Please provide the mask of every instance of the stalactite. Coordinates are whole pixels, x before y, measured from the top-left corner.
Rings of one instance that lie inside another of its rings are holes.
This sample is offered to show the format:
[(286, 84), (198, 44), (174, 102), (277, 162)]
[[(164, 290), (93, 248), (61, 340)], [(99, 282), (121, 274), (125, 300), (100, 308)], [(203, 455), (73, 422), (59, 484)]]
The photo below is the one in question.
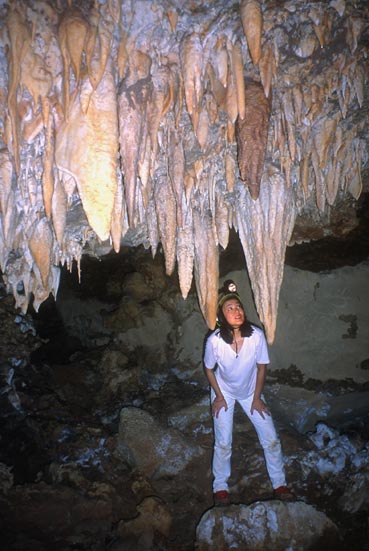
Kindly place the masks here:
[(160, 239), (162, 244), (165, 258), (166, 275), (172, 275), (175, 266), (176, 254), (176, 202), (172, 187), (168, 178), (156, 179), (154, 194), (156, 212)]
[(236, 133), (238, 148), (238, 161), (241, 177), (249, 188), (252, 198), (257, 199), (259, 195), (260, 185), (266, 150), (270, 115), (270, 102), (264, 95), (263, 87), (257, 83), (248, 83), (246, 87), (246, 110), (244, 120), (237, 118)]
[(114, 249), (117, 254), (120, 249), (122, 239), (127, 231), (128, 229), (128, 224), (126, 220), (126, 207), (122, 182), (118, 181), (115, 195), (110, 228), (110, 232)]
[(176, 202), (176, 220), (178, 228), (181, 228), (183, 223), (183, 207), (182, 209), (184, 190), (185, 164), (185, 159), (181, 132), (174, 130), (170, 130), (169, 140), (168, 173), (175, 198)]
[(9, 13), (7, 17), (7, 24), (10, 40), (10, 53), (8, 71), (9, 75), (8, 96), (8, 108), (11, 122), (12, 134), (12, 142), (15, 168), (18, 174), (20, 169), (19, 142), (19, 126), (17, 104), (17, 90), (20, 82), (21, 64), (30, 45), (31, 38), (27, 25), (23, 19), (24, 15), (19, 12), (16, 5)]
[(3, 149), (4, 150), (0, 150), (0, 211), (3, 216), (5, 216), (7, 209), (8, 201), (11, 191), (12, 183), (13, 165), (12, 165), (9, 153), (7, 150)]
[(215, 65), (214, 69), (216, 69), (217, 77), (225, 89), (227, 85), (228, 73), (228, 56), (227, 49), (225, 45), (225, 39), (223, 36), (218, 39), (215, 48), (214, 53), (215, 59), (214, 57), (213, 64)]
[(194, 271), (196, 287), (199, 300), (200, 308), (209, 327), (214, 329), (216, 324), (216, 310), (218, 291), (219, 270), (218, 261), (218, 249), (215, 242), (213, 224), (213, 220), (209, 211), (196, 207), (193, 211), (194, 241)]
[(125, 194), (128, 212), (129, 225), (133, 226), (137, 225), (136, 204), (136, 191), (138, 171), (138, 166), (140, 147), (142, 142), (146, 142), (147, 136), (147, 125), (145, 133), (145, 122), (148, 103), (151, 99), (152, 91), (152, 82), (148, 74), (149, 69), (145, 68), (140, 62), (141, 56), (138, 52), (134, 52), (131, 61), (130, 71), (127, 77), (121, 82), (118, 99), (119, 119), (119, 136), (122, 165), (122, 169), (125, 186)]
[(268, 45), (265, 50), (259, 64), (261, 82), (263, 86), (265, 95), (268, 99), (271, 90), (273, 77), (277, 76), (276, 75), (276, 66), (273, 49), (271, 45)]
[[(89, 107), (85, 115), (81, 111), (79, 97), (75, 98), (70, 108), (70, 116), (59, 129), (56, 135), (55, 159), (58, 169), (75, 179), (84, 209), (91, 226), (101, 240), (109, 239), (111, 218), (117, 183), (117, 156), (116, 145), (118, 141), (118, 128), (115, 86), (111, 66), (108, 67), (99, 86), (92, 95)], [(87, 77), (83, 78), (81, 94), (85, 86), (89, 95), (91, 85)]]
[(54, 191), (54, 169), (55, 165), (54, 154), (54, 121), (53, 117), (49, 115), (50, 106), (48, 100), (44, 100), (48, 105), (47, 109), (48, 113), (46, 127), (46, 141), (44, 153), (43, 166), (42, 189), (43, 187), (43, 198), (46, 216), (50, 219), (52, 207), (52, 199)]
[(260, 189), (260, 200), (254, 201), (245, 189), (241, 189), (240, 196), (237, 206), (237, 221), (239, 234), (244, 253), (254, 295), (256, 307), (260, 318), (265, 327), (268, 342), (272, 343), (275, 337), (279, 292), (283, 277), (285, 250), (291, 236), (296, 216), (296, 210), (292, 188), (287, 188), (282, 174), (276, 171), (272, 174), (268, 174), (268, 185), (264, 182)]
[(183, 41), (180, 52), (187, 110), (191, 118), (193, 127), (196, 134), (198, 123), (199, 113), (203, 91), (203, 67), (204, 63), (203, 56), (203, 48), (200, 36), (196, 33), (192, 33), (185, 37)]
[[(361, 170), (368, 157), (364, 144), (367, 132), (359, 122), (366, 104), (367, 49), (363, 39), (365, 28), (365, 2), (331, 0), (325, 9), (318, 3), (262, 2), (258, 0), (241, 0), (238, 11), (229, 0), (213, 4), (209, 12), (187, 5), (180, 9), (173, 0), (151, 6), (144, 2), (48, 2), (46, 12), (36, 0), (10, 2), (5, 22), (0, 22), (0, 263), (9, 292), (13, 293), (17, 305), (25, 311), (32, 296), (35, 310), (58, 286), (59, 263), (71, 270), (75, 262), (80, 276), (80, 261), (85, 248), (110, 244), (118, 253), (122, 244), (150, 246), (153, 257), (161, 245), (168, 275), (173, 272), (177, 261), (180, 290), (186, 299), (194, 276), (201, 311), (210, 328), (215, 325), (219, 249), (227, 248), (231, 226), (240, 234), (259, 314), (271, 343), (274, 337), (284, 254), (298, 209), (313, 210), (314, 220), (324, 216), (348, 193), (356, 200), (362, 192)], [(23, 284), (24, 294), (16, 291)]]
[(185, 200), (184, 194), (182, 194), (182, 206), (181, 210), (182, 214), (182, 223), (178, 226), (177, 249), (177, 257), (179, 281), (182, 297), (186, 299), (191, 287), (193, 277), (194, 257), (194, 235), (192, 210)]
[(235, 76), (237, 98), (237, 102), (238, 116), (242, 121), (245, 117), (245, 85), (243, 67), (242, 53), (242, 49), (240, 43), (236, 42), (233, 46), (231, 56), (232, 64), (232, 68), (234, 72)]
[(48, 284), (48, 279), (50, 274), (51, 264), (51, 255), (53, 243), (53, 236), (48, 221), (44, 218), (42, 218), (36, 222), (35, 226), (29, 240), (29, 246), (32, 256), (41, 276), (41, 281), (44, 288), (47, 288)]
[(61, 181), (56, 177), (54, 189), (52, 197), (51, 208), (52, 220), (53, 226), (57, 241), (61, 245), (63, 241), (64, 234), (66, 225), (67, 207), (67, 195), (65, 191), (64, 187)]
[(261, 55), (261, 39), (263, 23), (263, 17), (259, 0), (241, 0), (240, 9), (242, 23), (251, 57), (254, 65), (258, 65)]

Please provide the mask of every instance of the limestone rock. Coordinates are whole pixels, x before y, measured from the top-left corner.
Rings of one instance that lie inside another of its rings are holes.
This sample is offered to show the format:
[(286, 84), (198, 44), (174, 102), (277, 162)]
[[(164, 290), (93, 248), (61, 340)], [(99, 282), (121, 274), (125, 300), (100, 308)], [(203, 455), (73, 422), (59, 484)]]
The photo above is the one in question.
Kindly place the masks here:
[(188, 442), (175, 430), (160, 425), (149, 413), (135, 407), (126, 407), (121, 410), (118, 441), (118, 450), (122, 458), (149, 478), (159, 478), (167, 476), (174, 476), (185, 469), (193, 459), (203, 454), (204, 450), (195, 446)]
[(206, 395), (197, 402), (179, 410), (168, 417), (168, 423), (172, 426), (177, 428), (182, 431), (186, 430), (193, 425), (197, 425), (202, 422), (209, 420), (211, 416), (210, 405), (210, 396)]
[(129, 369), (127, 356), (118, 350), (107, 349), (104, 353), (99, 364), (99, 369), (101, 370), (103, 377), (104, 394), (113, 399), (121, 395), (121, 391), (133, 388), (138, 384), (136, 370)]
[[(344, 511), (352, 514), (358, 511), (367, 509), (369, 505), (369, 475), (365, 472), (360, 472), (355, 474), (348, 484), (342, 497), (340, 498), (339, 503)], [(358, 458), (361, 456), (358, 453)]]
[(153, 548), (155, 533), (159, 533), (161, 536), (168, 537), (172, 520), (170, 512), (163, 502), (158, 498), (150, 496), (144, 499), (138, 506), (139, 515), (135, 518), (127, 522), (121, 521), (118, 527), (118, 532), (125, 540), (129, 535), (135, 544), (134, 550), (149, 551)]
[(196, 551), (208, 551), (216, 549), (227, 551), (234, 549), (242, 549), (242, 551), (283, 551), (287, 549), (291, 551), (302, 551), (311, 549), (313, 545), (320, 544), (320, 549), (335, 549), (338, 541), (338, 529), (328, 517), (311, 506), (301, 502), (291, 503), (284, 503), (276, 501), (267, 501), (265, 502), (256, 502), (248, 506), (244, 505), (236, 505), (226, 508), (212, 508), (205, 513), (197, 526)]
[(11, 471), (12, 469), (3, 463), (0, 463), (0, 492), (1, 492), (5, 494), (13, 485), (14, 479), (13, 475)]

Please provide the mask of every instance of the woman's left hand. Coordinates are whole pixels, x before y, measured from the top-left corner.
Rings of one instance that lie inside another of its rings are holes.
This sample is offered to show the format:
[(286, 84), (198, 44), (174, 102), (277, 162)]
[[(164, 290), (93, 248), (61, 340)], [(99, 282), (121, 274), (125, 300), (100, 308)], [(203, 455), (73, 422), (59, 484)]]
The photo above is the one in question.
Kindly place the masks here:
[(254, 398), (251, 407), (251, 415), (256, 410), (261, 416), (264, 420), (265, 419), (264, 414), (269, 415), (270, 415), (270, 412), (263, 400), (260, 398)]

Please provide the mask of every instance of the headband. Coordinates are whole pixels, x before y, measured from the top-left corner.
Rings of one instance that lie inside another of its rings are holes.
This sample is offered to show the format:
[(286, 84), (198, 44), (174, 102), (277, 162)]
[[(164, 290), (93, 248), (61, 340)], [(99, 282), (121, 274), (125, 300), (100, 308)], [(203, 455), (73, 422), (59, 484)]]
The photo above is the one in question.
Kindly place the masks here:
[(241, 300), (239, 295), (237, 292), (237, 288), (235, 283), (231, 280), (229, 280), (228, 284), (226, 287), (225, 294), (222, 294), (218, 300), (218, 303), (217, 308), (221, 308), (226, 300), (233, 299), (238, 300), (242, 305)]
[(230, 299), (235, 299), (241, 302), (240, 296), (236, 292), (232, 292), (224, 295), (219, 299), (218, 304), (218, 308), (221, 308), (225, 302), (226, 301)]

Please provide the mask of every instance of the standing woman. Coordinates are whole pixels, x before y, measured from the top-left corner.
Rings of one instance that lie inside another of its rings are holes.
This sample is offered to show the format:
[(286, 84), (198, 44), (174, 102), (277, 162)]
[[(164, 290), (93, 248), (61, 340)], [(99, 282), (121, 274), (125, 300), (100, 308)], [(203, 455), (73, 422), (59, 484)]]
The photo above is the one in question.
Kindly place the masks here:
[(236, 286), (232, 280), (227, 280), (219, 292), (217, 316), (219, 327), (207, 339), (204, 358), (207, 378), (211, 387), (211, 404), (214, 423), (214, 428), (213, 483), (214, 501), (215, 505), (226, 505), (230, 503), (228, 482), (231, 472), (233, 418), (235, 403), (237, 400), (254, 426), (264, 452), (267, 469), (273, 488), (273, 497), (283, 500), (291, 500), (294, 496), (286, 485), (281, 447), (272, 418), (262, 395), (269, 359), (266, 341), (262, 330), (252, 325), (247, 319)]

